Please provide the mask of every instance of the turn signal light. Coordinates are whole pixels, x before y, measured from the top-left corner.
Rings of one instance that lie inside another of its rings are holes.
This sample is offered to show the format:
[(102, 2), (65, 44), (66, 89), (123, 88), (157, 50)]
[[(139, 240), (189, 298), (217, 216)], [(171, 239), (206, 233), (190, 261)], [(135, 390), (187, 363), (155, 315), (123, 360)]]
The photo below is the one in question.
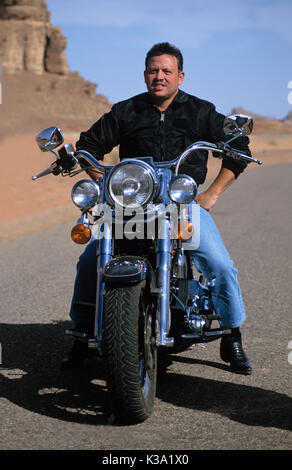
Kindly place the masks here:
[(90, 228), (82, 224), (76, 224), (72, 229), (71, 233), (71, 237), (74, 242), (78, 244), (85, 244), (90, 240), (91, 236), (91, 232)]
[(177, 225), (177, 238), (180, 240), (184, 242), (189, 240), (193, 235), (193, 227), (190, 221), (186, 220), (180, 220)]

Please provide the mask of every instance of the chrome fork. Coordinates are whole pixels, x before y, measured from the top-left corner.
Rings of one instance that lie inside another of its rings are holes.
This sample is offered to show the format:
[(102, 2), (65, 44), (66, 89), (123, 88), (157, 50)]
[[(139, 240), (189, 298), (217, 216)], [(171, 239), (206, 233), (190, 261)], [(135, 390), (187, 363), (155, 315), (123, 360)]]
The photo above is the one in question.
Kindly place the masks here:
[(157, 304), (157, 320), (158, 324), (157, 339), (157, 346), (165, 346), (170, 347), (174, 344), (174, 339), (167, 336), (169, 332), (171, 318), (170, 315), (170, 284), (171, 262), (171, 257), (170, 224), (169, 218), (165, 217), (161, 223), (158, 241), (157, 240), (156, 259), (156, 287), (152, 292), (158, 295)]

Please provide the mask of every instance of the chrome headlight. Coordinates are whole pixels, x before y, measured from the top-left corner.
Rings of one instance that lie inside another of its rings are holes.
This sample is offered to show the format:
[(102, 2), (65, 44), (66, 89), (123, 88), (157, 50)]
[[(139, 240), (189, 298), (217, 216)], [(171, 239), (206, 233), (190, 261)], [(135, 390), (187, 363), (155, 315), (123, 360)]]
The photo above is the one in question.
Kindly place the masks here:
[(81, 180), (74, 185), (72, 189), (71, 196), (73, 203), (79, 208), (83, 210), (87, 210), (93, 207), (97, 202), (100, 195), (100, 188), (96, 183), (91, 180)]
[(169, 189), (169, 195), (172, 201), (182, 204), (188, 204), (193, 201), (196, 195), (197, 191), (197, 185), (194, 180), (190, 176), (186, 175), (179, 175), (172, 178), (170, 182)]
[(140, 205), (140, 206), (144, 206), (152, 200), (155, 194), (157, 186), (157, 181), (155, 172), (153, 168), (145, 162), (131, 161), (123, 161), (112, 169), (107, 181), (107, 193), (109, 198), (112, 203), (124, 207)]

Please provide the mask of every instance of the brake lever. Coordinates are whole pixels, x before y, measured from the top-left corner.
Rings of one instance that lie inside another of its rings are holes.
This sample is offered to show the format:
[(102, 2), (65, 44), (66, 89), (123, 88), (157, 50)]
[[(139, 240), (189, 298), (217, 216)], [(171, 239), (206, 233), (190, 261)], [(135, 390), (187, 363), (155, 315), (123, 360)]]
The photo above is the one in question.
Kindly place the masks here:
[(34, 176), (32, 176), (32, 179), (33, 181), (41, 177), (51, 174), (57, 175), (61, 173), (62, 169), (59, 165), (57, 161), (51, 164), (50, 167), (38, 174)]

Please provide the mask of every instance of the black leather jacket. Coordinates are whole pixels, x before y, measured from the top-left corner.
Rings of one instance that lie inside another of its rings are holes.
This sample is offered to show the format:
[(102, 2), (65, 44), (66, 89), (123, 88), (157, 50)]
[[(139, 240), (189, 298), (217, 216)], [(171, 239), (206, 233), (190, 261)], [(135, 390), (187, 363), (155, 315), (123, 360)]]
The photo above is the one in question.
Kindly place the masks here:
[[(111, 112), (104, 114), (88, 131), (80, 133), (80, 139), (76, 144), (76, 148), (86, 150), (99, 160), (100, 160), (115, 147), (119, 145), (119, 151), (120, 159), (125, 158), (148, 156), (152, 156), (155, 161), (172, 160), (185, 150), (190, 144), (200, 140), (215, 142), (226, 140), (226, 136), (223, 133), (223, 123), (225, 116), (217, 112), (213, 104), (179, 90), (173, 101), (164, 114), (152, 104), (151, 97), (148, 93), (144, 93), (113, 105)], [(195, 151), (181, 167), (181, 173), (185, 173), (193, 177), (198, 184), (202, 184), (206, 178), (208, 151)], [(222, 166), (230, 169), (237, 177), (246, 167), (246, 162), (232, 161), (226, 158), (222, 162)], [(250, 155), (248, 147), (249, 139), (245, 137), (236, 140), (232, 143), (233, 147), (241, 150)]]

